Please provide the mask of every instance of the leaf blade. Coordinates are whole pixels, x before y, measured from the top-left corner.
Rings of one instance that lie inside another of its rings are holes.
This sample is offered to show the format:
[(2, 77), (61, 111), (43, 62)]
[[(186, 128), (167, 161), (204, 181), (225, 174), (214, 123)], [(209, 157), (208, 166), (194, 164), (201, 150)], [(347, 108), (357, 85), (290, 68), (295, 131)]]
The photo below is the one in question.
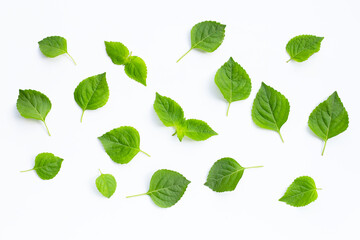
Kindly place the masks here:
[(105, 46), (107, 54), (110, 58), (113, 63), (117, 65), (124, 65), (127, 61), (127, 59), (129, 55), (129, 51), (127, 47), (123, 44), (120, 42), (115, 42), (109, 41), (111, 42), (105, 41)]
[(147, 72), (147, 68), (145, 63), (144, 60), (139, 57), (135, 56), (130, 56), (125, 64), (125, 73), (132, 79), (146, 86)]
[(289, 61), (292, 60), (299, 62), (302, 62), (307, 60), (312, 55), (320, 50), (322, 39), (323, 41), (324, 37), (319, 37), (312, 35), (300, 35), (293, 38), (288, 42), (286, 46), (286, 50), (290, 56), (291, 57)]
[(191, 47), (192, 49), (197, 48), (208, 52), (212, 52), (214, 51), (220, 46), (224, 39), (225, 35), (225, 27), (227, 26), (214, 21), (205, 21), (197, 24), (192, 28), (191, 33)]
[(113, 195), (116, 189), (117, 185), (116, 180), (113, 175), (109, 174), (102, 174), (101, 172), (101, 175), (97, 177), (97, 178), (95, 182), (98, 190), (104, 197), (109, 198)]
[(189, 119), (185, 121), (185, 127), (183, 131), (185, 136), (186, 136), (196, 141), (203, 141), (213, 136), (218, 135), (207, 123), (201, 120), (193, 119)]
[(60, 170), (63, 160), (64, 159), (55, 156), (54, 154), (50, 153), (41, 153), (36, 156), (34, 168), (30, 170), (35, 170), (37, 174), (40, 178), (44, 180), (48, 180), (52, 179), (57, 175)]

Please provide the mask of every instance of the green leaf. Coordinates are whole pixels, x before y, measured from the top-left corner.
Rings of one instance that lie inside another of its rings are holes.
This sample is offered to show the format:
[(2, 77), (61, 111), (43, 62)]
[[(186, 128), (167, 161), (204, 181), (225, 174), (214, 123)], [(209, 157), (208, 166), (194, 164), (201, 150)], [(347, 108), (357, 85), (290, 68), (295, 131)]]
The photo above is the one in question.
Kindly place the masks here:
[(243, 167), (236, 161), (232, 158), (222, 158), (214, 163), (209, 172), (206, 183), (204, 184), (214, 191), (217, 192), (234, 191), (239, 181), (242, 177), (245, 169), (254, 168), (259, 168), (263, 166), (248, 167), (246, 168)]
[(129, 55), (129, 51), (127, 47), (121, 43), (119, 42), (109, 42), (105, 41), (106, 51), (108, 55), (111, 59), (114, 64), (120, 65), (124, 65), (127, 61), (127, 59)]
[(193, 49), (196, 48), (200, 49), (207, 52), (213, 52), (220, 46), (224, 39), (225, 35), (225, 27), (227, 26), (214, 21), (205, 21), (197, 24), (192, 28), (191, 33), (191, 46), (190, 50), (183, 55), (177, 62), (178, 62), (188, 53)]
[(17, 105), (16, 105), (19, 112), (24, 118), (29, 118), (39, 120), (41, 120), (44, 124), (46, 128), (49, 135), (50, 137), (50, 133), (46, 124), (45, 120), (52, 106), (50, 101), (48, 97), (42, 93), (34, 90), (19, 90), (19, 95), (17, 101)]
[(286, 203), (289, 205), (296, 207), (302, 207), (307, 205), (316, 200), (318, 196), (317, 190), (322, 190), (318, 188), (317, 189), (314, 180), (310, 177), (306, 176), (302, 176), (295, 179), (293, 182), (288, 188), (285, 193), (285, 194), (278, 200)]
[(211, 136), (218, 135), (206, 122), (200, 120), (192, 119), (187, 119), (185, 123), (185, 129), (180, 129), (184, 132), (185, 136), (186, 136), (196, 141), (202, 141), (207, 139), (211, 137)]
[(324, 38), (325, 37), (319, 37), (311, 35), (300, 35), (291, 39), (288, 43), (286, 47), (286, 51), (287, 51), (291, 58), (287, 61), (294, 60), (298, 62), (302, 62), (306, 60), (312, 55), (320, 50), (321, 43)]
[(50, 36), (38, 42), (40, 50), (45, 56), (52, 58), (56, 57), (63, 54), (66, 54), (71, 58), (75, 65), (77, 65), (75, 61), (68, 52), (67, 49), (67, 42), (65, 38), (58, 36)]
[(148, 154), (140, 150), (140, 136), (138, 132), (135, 128), (127, 126), (123, 126), (112, 130), (106, 133), (98, 138), (101, 142), (106, 152), (113, 161), (121, 164), (125, 164), (129, 162), (136, 156), (139, 151), (145, 154), (150, 157)]
[(104, 174), (100, 172), (101, 175), (96, 179), (96, 186), (99, 192), (104, 196), (108, 198), (109, 198), (114, 194), (117, 185), (116, 180), (113, 175), (109, 174)]
[(127, 197), (127, 198), (145, 195), (149, 195), (155, 204), (163, 208), (167, 208), (172, 206), (176, 204), (180, 200), (184, 193), (190, 181), (185, 178), (184, 176), (177, 172), (169, 170), (163, 169), (155, 172), (152, 177), (150, 182), (150, 186), (148, 192), (146, 193), (130, 196)]
[(23, 171), (21, 172), (25, 172), (35, 170), (37, 174), (40, 178), (44, 180), (48, 180), (53, 178), (57, 175), (60, 170), (63, 159), (55, 156), (54, 154), (50, 153), (41, 153), (36, 156), (35, 160), (35, 164), (34, 168), (29, 170)]
[(125, 65), (125, 73), (132, 79), (146, 86), (147, 70), (147, 68), (145, 63), (140, 57), (134, 56), (130, 56), (127, 61)]
[(82, 109), (81, 122), (82, 122), (83, 117), (85, 110), (94, 110), (104, 106), (107, 102), (109, 97), (109, 90), (108, 85), (106, 79), (106, 73), (96, 75), (88, 78), (79, 83), (75, 90), (74, 94), (74, 98), (77, 103)]
[(235, 101), (243, 100), (249, 97), (251, 90), (251, 82), (250, 78), (246, 72), (238, 63), (234, 61), (232, 57), (217, 71), (215, 77), (215, 82), (224, 97), (229, 103), (228, 107), (227, 114), (228, 115), (230, 104)]
[(343, 132), (348, 128), (349, 123), (349, 119), (348, 114), (341, 101), (336, 91), (327, 99), (327, 100), (319, 104), (312, 112), (309, 117), (308, 124), (311, 130), (320, 138), (325, 141), (322, 153), (323, 156), (326, 146), (327, 140), (338, 135)]
[(290, 110), (290, 106), (288, 100), (279, 92), (268, 86), (264, 83), (262, 83), (261, 87), (255, 98), (252, 109), (252, 118), (255, 124), (262, 128), (273, 130), (279, 133), (281, 140), (283, 141), (280, 131), (280, 129), (285, 122), (287, 121)]

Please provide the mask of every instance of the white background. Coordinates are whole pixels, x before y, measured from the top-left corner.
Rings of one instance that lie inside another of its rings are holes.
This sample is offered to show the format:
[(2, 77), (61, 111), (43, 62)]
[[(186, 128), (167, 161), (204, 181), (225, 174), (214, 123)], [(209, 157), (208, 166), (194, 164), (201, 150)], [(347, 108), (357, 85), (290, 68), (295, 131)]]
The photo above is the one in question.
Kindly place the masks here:
[[(0, 11), (1, 33), (0, 44), (1, 87), (0, 142), (0, 240), (28, 239), (198, 239), (360, 239), (359, 226), (360, 211), (358, 138), (360, 134), (359, 89), (360, 18), (358, 1), (273, 0), (251, 1), (84, 1), (64, 0), (2, 1)], [(204, 120), (220, 134), (202, 143), (186, 139), (181, 143), (172, 135), (173, 129), (164, 127), (152, 109), (156, 91), (175, 100), (183, 107), (186, 117)], [(252, 103), (262, 81), (278, 90), (288, 98), (291, 108), (289, 118), (281, 130), (286, 143), (282, 143), (276, 132), (262, 129), (253, 124), (250, 114)], [(307, 120), (312, 110), (336, 90), (349, 113), (350, 123), (347, 131), (328, 141), (325, 156), (321, 157), (322, 141), (308, 129)], [(192, 181), (182, 199), (170, 209), (160, 209), (146, 196), (128, 199), (124, 196), (146, 192), (153, 172), (163, 168), (176, 170)], [(214, 83), (214, 74), (231, 56), (244, 67), (252, 79), (253, 88), (249, 99), (231, 104), (229, 117), (225, 116), (227, 104)], [(140, 153), (127, 165), (115, 164), (105, 153), (97, 137), (110, 130), (125, 125), (134, 126), (141, 134), (141, 149), (151, 154), (151, 158)], [(235, 191), (218, 194), (203, 186), (209, 169), (216, 160), (226, 156), (235, 158), (242, 166), (265, 165), (262, 169), (247, 169)], [(80, 125), (81, 110), (73, 99), (74, 89), (82, 79), (106, 72), (111, 96), (103, 108), (85, 113), (84, 120)], [(215, 20), (227, 25), (224, 43), (213, 54), (193, 50), (176, 65), (176, 60), (190, 48), (190, 31), (193, 25), (204, 20)], [(114, 65), (106, 54), (103, 40), (123, 42), (134, 55), (142, 57), (148, 66), (147, 88), (129, 79), (121, 66)], [(52, 137), (48, 136), (41, 122), (22, 118), (15, 108), (19, 89), (34, 89), (45, 93), (53, 103), (47, 121)], [(295, 208), (278, 201), (290, 183), (298, 176), (310, 175), (322, 190), (314, 203), (302, 208)], [(289, 57), (285, 50), (287, 41), (299, 34), (313, 34), (324, 37), (320, 51), (303, 63), (285, 62)], [(19, 173), (33, 167), (35, 156), (42, 152), (51, 152), (64, 159), (61, 171), (53, 180), (43, 181), (33, 172)], [(37, 42), (43, 38), (59, 34), (67, 39), (69, 52), (77, 62), (77, 66), (65, 55), (52, 59), (44, 57), (39, 50)], [(115, 176), (118, 183), (117, 192), (109, 199), (104, 198), (95, 188), (95, 179), (99, 174), (98, 169)]]

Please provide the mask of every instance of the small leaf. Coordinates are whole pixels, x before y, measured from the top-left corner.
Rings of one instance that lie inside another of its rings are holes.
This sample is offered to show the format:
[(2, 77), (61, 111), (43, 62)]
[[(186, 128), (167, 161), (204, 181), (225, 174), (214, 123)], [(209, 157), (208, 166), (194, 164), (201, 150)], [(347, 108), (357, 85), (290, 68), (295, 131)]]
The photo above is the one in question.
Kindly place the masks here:
[(135, 128), (127, 126), (123, 126), (112, 130), (106, 133), (98, 138), (101, 142), (106, 152), (113, 161), (117, 163), (124, 164), (129, 162), (136, 156), (139, 151), (149, 156), (148, 154), (140, 150), (140, 136), (138, 132)]
[(109, 90), (108, 85), (106, 79), (106, 73), (96, 75), (88, 78), (79, 83), (79, 84), (75, 90), (74, 94), (74, 98), (77, 103), (83, 111), (81, 117), (81, 123), (82, 121), (85, 110), (94, 110), (104, 106), (107, 102), (109, 97)]
[(287, 51), (291, 58), (287, 61), (289, 62), (290, 60), (294, 60), (298, 62), (302, 62), (306, 60), (312, 55), (320, 50), (321, 43), (324, 38), (325, 37), (319, 37), (311, 35), (300, 35), (291, 39), (288, 43), (286, 47), (286, 51)]
[(34, 168), (29, 170), (23, 171), (21, 172), (25, 172), (35, 170), (37, 174), (40, 178), (44, 180), (48, 180), (53, 178), (57, 175), (60, 170), (63, 159), (55, 156), (54, 154), (50, 153), (41, 153), (36, 156), (35, 160), (35, 164)]
[(113, 175), (109, 174), (102, 174), (100, 170), (101, 175), (96, 179), (96, 186), (99, 192), (104, 196), (108, 198), (109, 198), (114, 194), (117, 185), (116, 180)]
[(44, 38), (44, 39), (38, 42), (39, 46), (40, 49), (43, 54), (48, 57), (53, 58), (63, 54), (66, 54), (71, 58), (75, 65), (76, 65), (76, 63), (72, 57), (70, 55), (67, 50), (67, 42), (65, 38), (58, 36), (52, 36), (50, 37)]
[(250, 167), (244, 168), (236, 161), (232, 158), (223, 158), (214, 163), (214, 164), (210, 170), (207, 179), (206, 183), (204, 184), (214, 191), (217, 192), (233, 191), (242, 177), (245, 169), (263, 167), (261, 166)]
[(163, 208), (167, 208), (172, 206), (176, 204), (180, 200), (184, 193), (190, 181), (185, 178), (184, 176), (177, 172), (169, 170), (163, 169), (155, 172), (152, 177), (150, 182), (150, 186), (148, 192), (146, 193), (130, 196), (127, 197), (127, 198), (145, 195), (149, 195), (155, 204)]
[(183, 130), (185, 135), (186, 136), (196, 141), (202, 141), (207, 139), (211, 137), (211, 136), (218, 135), (206, 122), (200, 120), (192, 119), (188, 119), (185, 123), (185, 129)]
[(348, 114), (341, 101), (336, 91), (327, 99), (327, 100), (319, 104), (312, 112), (309, 117), (308, 124), (311, 130), (320, 138), (325, 141), (322, 153), (323, 156), (326, 146), (327, 140), (338, 135), (343, 132), (348, 128), (349, 123), (349, 119)]
[(262, 128), (269, 129), (278, 132), (282, 141), (283, 141), (280, 131), (280, 129), (285, 122), (287, 121), (290, 110), (290, 106), (288, 101), (285, 96), (284, 96), (279, 92), (270, 87), (263, 83), (262, 83), (261, 87), (255, 98), (252, 109), (252, 118), (255, 124)]
[(191, 46), (190, 50), (183, 55), (177, 62), (178, 62), (188, 53), (193, 49), (196, 48), (200, 49), (207, 52), (213, 52), (220, 46), (224, 39), (225, 35), (225, 28), (226, 26), (214, 21), (205, 21), (200, 23), (199, 23), (194, 26), (191, 31)]
[(321, 190), (317, 188), (316, 187), (314, 180), (310, 177), (306, 176), (302, 176), (295, 179), (291, 185), (288, 188), (283, 196), (278, 200), (286, 203), (289, 205), (296, 207), (302, 207), (307, 205), (316, 200), (318, 196), (317, 191), (317, 190)]
[(147, 70), (146, 64), (145, 63), (140, 57), (134, 56), (130, 56), (125, 64), (125, 73), (132, 79), (146, 86)]
[(19, 95), (17, 101), (17, 105), (16, 105), (19, 112), (24, 118), (29, 118), (39, 120), (41, 120), (44, 124), (46, 128), (49, 135), (50, 137), (50, 133), (46, 124), (45, 120), (52, 106), (50, 101), (48, 97), (42, 93), (34, 90), (19, 90)]
[(224, 97), (229, 103), (227, 112), (227, 116), (230, 106), (230, 104), (235, 101), (243, 100), (249, 97), (251, 90), (251, 82), (250, 78), (246, 72), (238, 63), (234, 61), (232, 57), (217, 71), (215, 77), (215, 82)]
[(108, 55), (111, 59), (114, 64), (120, 65), (124, 65), (127, 61), (127, 59), (129, 55), (129, 51), (127, 47), (121, 43), (119, 42), (109, 42), (105, 41), (106, 51)]

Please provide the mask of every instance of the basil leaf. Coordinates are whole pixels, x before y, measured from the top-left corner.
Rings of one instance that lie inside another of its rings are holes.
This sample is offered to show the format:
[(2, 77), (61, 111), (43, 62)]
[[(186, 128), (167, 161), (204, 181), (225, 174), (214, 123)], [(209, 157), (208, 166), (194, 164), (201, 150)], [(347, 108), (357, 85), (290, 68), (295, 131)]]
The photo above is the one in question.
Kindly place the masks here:
[(119, 42), (109, 42), (105, 41), (106, 52), (114, 64), (120, 65), (124, 65), (127, 61), (127, 59), (129, 55), (129, 51), (127, 47), (121, 43)]
[(149, 195), (154, 203), (160, 207), (165, 208), (170, 207), (174, 205), (180, 200), (184, 193), (190, 181), (185, 178), (184, 176), (177, 172), (169, 170), (163, 169), (155, 172), (152, 177), (150, 182), (150, 186), (148, 192), (146, 193), (130, 196), (126, 198), (141, 196), (144, 195)]
[(286, 51), (287, 51), (291, 58), (287, 61), (294, 60), (298, 62), (302, 62), (306, 60), (312, 55), (320, 50), (321, 43), (324, 38), (325, 37), (319, 37), (312, 35), (300, 35), (291, 39), (288, 43), (286, 47)]
[(35, 161), (35, 165), (33, 169), (30, 169), (25, 171), (21, 171), (21, 172), (25, 172), (35, 170), (37, 174), (40, 178), (44, 180), (48, 180), (53, 178), (57, 175), (60, 170), (63, 159), (55, 156), (54, 154), (50, 153), (41, 153), (36, 156)]
[(348, 127), (349, 123), (349, 119), (348, 114), (341, 101), (336, 91), (330, 96), (329, 96), (327, 100), (319, 104), (313, 111), (309, 116), (308, 125), (313, 132), (319, 137), (325, 141), (324, 146), (322, 152), (322, 156), (324, 153), (327, 141), (331, 138), (336, 136), (345, 131)]
[(81, 108), (83, 110), (80, 121), (82, 122), (83, 117), (85, 110), (94, 110), (104, 106), (107, 102), (109, 97), (109, 90), (108, 85), (106, 79), (106, 73), (96, 75), (88, 78), (79, 83), (75, 90), (74, 94), (74, 98), (77, 103)]
[(302, 176), (295, 179), (293, 182), (288, 188), (285, 193), (285, 194), (278, 200), (286, 203), (289, 205), (296, 207), (302, 207), (307, 205), (316, 200), (318, 196), (317, 190), (322, 190), (318, 188), (317, 189), (314, 180), (310, 177), (306, 176)]
[(245, 169), (254, 168), (259, 168), (264, 166), (247, 167), (243, 168), (238, 162), (232, 158), (223, 158), (215, 162), (211, 168), (208, 175), (206, 183), (203, 185), (207, 186), (214, 191), (217, 192), (233, 191), (242, 177)]
[(139, 151), (145, 154), (150, 157), (151, 156), (141, 150), (140, 149), (140, 136), (138, 132), (135, 128), (127, 126), (123, 126), (112, 130), (97, 138), (101, 141), (101, 142), (106, 152), (113, 161), (121, 164), (125, 164), (129, 162), (136, 156)]
[(146, 86), (147, 70), (146, 64), (145, 63), (140, 57), (134, 56), (130, 56), (125, 64), (125, 73), (132, 79)]
[(232, 57), (217, 71), (215, 77), (215, 82), (224, 97), (228, 102), (228, 107), (226, 115), (228, 116), (229, 109), (232, 102), (236, 101), (243, 100), (249, 97), (251, 90), (251, 82), (250, 78), (246, 72), (238, 63), (234, 61)]
[(116, 180), (113, 175), (109, 174), (104, 174), (99, 170), (101, 175), (96, 179), (96, 186), (99, 192), (104, 196), (108, 198), (110, 198), (114, 193), (116, 189), (117, 185)]
[(207, 139), (211, 137), (211, 136), (218, 135), (206, 122), (200, 120), (194, 119), (187, 119), (185, 123), (185, 129), (181, 129), (180, 131), (183, 130), (185, 136), (186, 136), (196, 141), (202, 141)]
[(52, 58), (56, 57), (63, 54), (66, 54), (71, 58), (76, 66), (76, 62), (68, 52), (67, 49), (67, 42), (65, 38), (58, 36), (50, 36), (38, 42), (40, 50), (45, 56)]
[(280, 132), (280, 129), (285, 122), (287, 121), (290, 110), (290, 106), (288, 100), (279, 92), (264, 83), (262, 83), (261, 87), (255, 98), (252, 109), (252, 118), (255, 124), (262, 128), (268, 129), (276, 131), (279, 135), (282, 141), (284, 142)]
[(200, 49), (207, 52), (213, 52), (220, 46), (224, 39), (225, 35), (225, 27), (227, 26), (214, 21), (205, 21), (197, 24), (192, 28), (191, 33), (191, 48), (181, 57), (176, 61), (178, 62), (188, 53), (193, 49), (196, 48)]
[(34, 90), (19, 90), (19, 95), (17, 101), (17, 108), (21, 116), (25, 118), (29, 118), (39, 120), (41, 120), (44, 124), (46, 128), (49, 135), (50, 137), (50, 133), (46, 123), (45, 120), (52, 106), (50, 101), (48, 97), (42, 93)]

